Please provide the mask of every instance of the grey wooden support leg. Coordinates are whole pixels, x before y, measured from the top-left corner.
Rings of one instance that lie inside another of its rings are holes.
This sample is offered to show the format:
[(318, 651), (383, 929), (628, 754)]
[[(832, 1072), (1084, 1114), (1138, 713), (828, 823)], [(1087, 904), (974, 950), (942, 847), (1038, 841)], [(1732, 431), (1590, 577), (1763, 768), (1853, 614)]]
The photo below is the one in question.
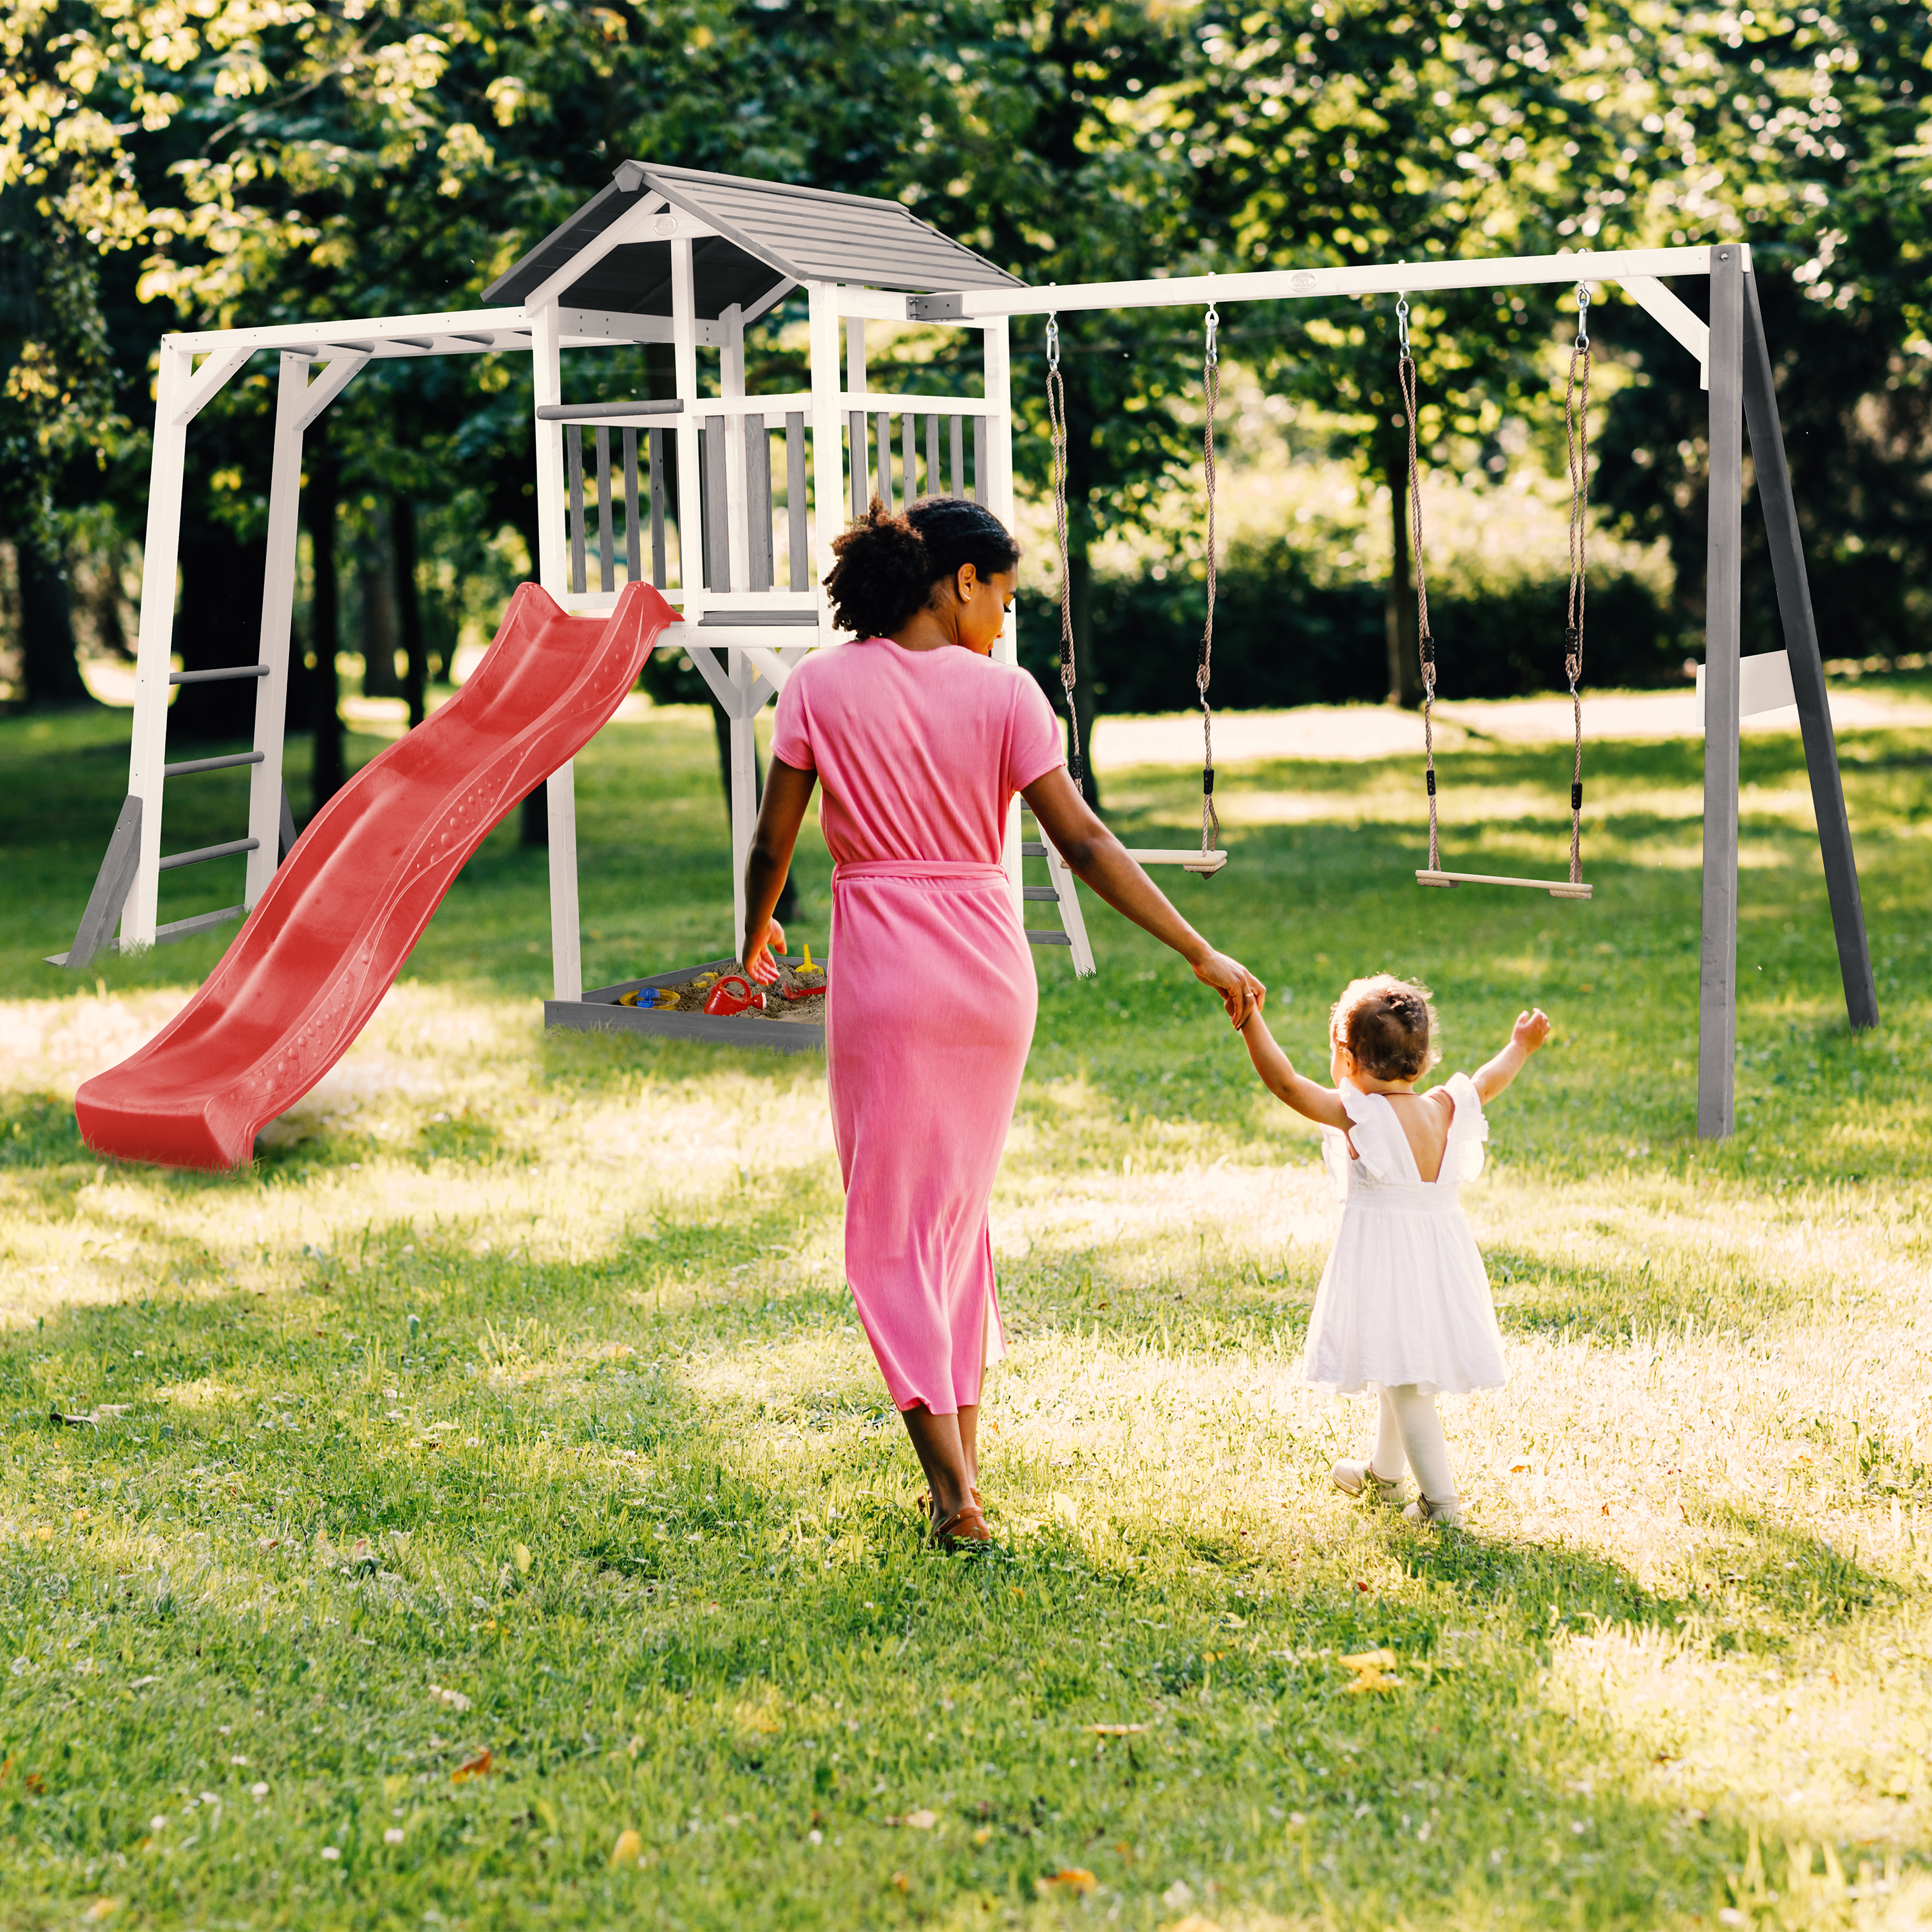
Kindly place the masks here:
[(54, 962), (75, 971), (85, 968), (110, 941), (132, 889), (139, 862), (143, 803), (139, 796), (127, 796), (110, 837), (106, 854), (69, 951)]
[(1743, 396), (1760, 506), (1763, 512), (1786, 652), (1800, 720), (1848, 1015), (1854, 1030), (1876, 1025), (1878, 1010), (1859, 886), (1802, 542), (1754, 274), (1744, 278)]
[(1735, 1127), (1734, 1071), (1736, 1024), (1740, 697), (1744, 283), (1740, 250), (1736, 244), (1718, 244), (1712, 250), (1702, 898), (1700, 964), (1697, 1130), (1700, 1138), (1728, 1138)]
[(277, 866), (285, 861), (296, 841), (298, 833), (293, 816), (290, 795), (285, 782), (280, 790), (279, 826), (278, 829)]

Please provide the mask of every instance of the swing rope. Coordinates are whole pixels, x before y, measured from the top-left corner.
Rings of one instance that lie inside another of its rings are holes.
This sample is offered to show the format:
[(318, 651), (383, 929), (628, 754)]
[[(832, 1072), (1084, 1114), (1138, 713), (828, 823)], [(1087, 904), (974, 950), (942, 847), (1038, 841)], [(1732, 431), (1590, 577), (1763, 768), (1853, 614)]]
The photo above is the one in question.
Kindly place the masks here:
[(1060, 680), (1066, 700), (1069, 735), (1069, 771), (1076, 791), (1084, 793), (1083, 771), (1076, 694), (1076, 669), (1072, 618), (1066, 499), (1068, 442), (1064, 388), (1060, 362), (1060, 336), (1056, 313), (1049, 313), (1046, 328), (1048, 368), (1046, 389), (1051, 446), (1050, 471), (1058, 542), (1062, 562), (1060, 592)]
[(1580, 844), (1582, 791), (1582, 746), (1580, 685), (1582, 665), (1586, 589), (1586, 548), (1588, 456), (1588, 398), (1591, 364), (1591, 343), (1587, 328), (1589, 297), (1587, 284), (1577, 284), (1577, 328), (1571, 349), (1565, 400), (1566, 436), (1572, 497), (1569, 530), (1570, 575), (1567, 612), (1566, 672), (1572, 701), (1574, 730), (1570, 875), (1571, 884), (1581, 884)]
[(1214, 779), (1211, 738), (1213, 719), (1209, 692), (1216, 590), (1216, 425), (1219, 386), (1217, 332), (1220, 316), (1211, 304), (1206, 314), (1204, 370), (1205, 417), (1203, 448), (1206, 506), (1207, 605), (1196, 674), (1196, 686), (1203, 718), (1204, 741), (1203, 802), (1201, 850), (1204, 860), (1219, 844), (1220, 829), (1214, 797)]
[[(1437, 778), (1433, 761), (1432, 708), (1436, 695), (1436, 662), (1428, 609), (1418, 444), (1417, 370), (1411, 347), (1408, 324), (1410, 309), (1405, 293), (1399, 297), (1396, 314), (1399, 346), (1398, 381), (1405, 407), (1408, 443), (1408, 484), (1418, 609), (1418, 649), (1422, 692), (1429, 825), (1429, 871), (1440, 872)], [(1573, 849), (1573, 877), (1576, 862)]]

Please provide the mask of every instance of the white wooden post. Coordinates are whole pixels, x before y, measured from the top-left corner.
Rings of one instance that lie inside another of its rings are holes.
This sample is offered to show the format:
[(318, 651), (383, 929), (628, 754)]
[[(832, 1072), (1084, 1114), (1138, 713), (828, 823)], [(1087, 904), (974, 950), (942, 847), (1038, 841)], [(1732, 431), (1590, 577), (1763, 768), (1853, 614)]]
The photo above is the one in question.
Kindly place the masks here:
[(268, 670), (258, 682), (254, 747), (262, 761), (252, 768), (248, 833), (258, 844), (248, 856), (244, 899), (251, 909), (272, 879), (278, 864), (290, 656), (298, 534), (303, 428), (310, 366), (307, 355), (285, 352), (280, 356), (273, 449), (259, 659)]
[(763, 704), (753, 700), (759, 674), (740, 650), (728, 652), (730, 682), (735, 700), (730, 727), (731, 778), (730, 814), (734, 902), (734, 957), (742, 962), (746, 951), (748, 907), (746, 890), (746, 873), (758, 814), (755, 721)]
[[(548, 779), (546, 793), (554, 999), (576, 1001), (582, 994), (581, 944), (576, 847), (573, 764), (567, 760)], [(539, 556), (534, 560), (541, 586), (561, 603), (568, 594), (568, 555), (564, 524), (563, 424), (538, 415), (534, 422)], [(532, 320), (534, 406), (538, 411), (561, 402), (560, 316), (554, 301), (538, 310)]]
[[(1002, 317), (984, 324), (984, 382), (987, 420), (986, 450), (991, 476), (981, 480), (982, 497), (987, 507), (1011, 530), (1014, 519), (1010, 332), (1006, 320)], [(1023, 918), (1023, 871), (1019, 800), (1016, 797), (1009, 812), (1004, 845), (1004, 860), (1016, 916)], [(1017, 611), (1010, 614), (993, 654), (998, 662), (1017, 665)]]
[(820, 635), (826, 642), (832, 636), (829, 604), (821, 582), (833, 566), (832, 539), (845, 526), (844, 472), (841, 458), (843, 437), (840, 403), (838, 292), (837, 285), (814, 282), (808, 286), (810, 370), (812, 401), (812, 441), (814, 586), (820, 603)]
[(160, 349), (149, 502), (146, 536), (128, 793), (142, 800), (142, 813), (137, 872), (122, 916), (120, 939), (124, 949), (154, 944), (158, 911), (158, 878), (167, 715), (187, 424), (175, 420), (193, 374), (193, 353), (163, 338)]
[[(743, 420), (734, 416), (726, 419), (724, 486), (730, 581), (734, 592), (749, 590), (749, 502)], [(722, 317), (724, 338), (721, 356), (721, 396), (740, 400), (745, 395), (744, 323), (740, 304), (728, 306)]]
[(686, 622), (695, 622), (701, 615), (705, 599), (703, 572), (704, 509), (700, 482), (699, 440), (703, 428), (698, 406), (697, 328), (692, 242), (681, 234), (671, 240), (674, 359), (676, 393), (685, 405), (676, 436), (679, 498), (677, 518), (680, 594)]

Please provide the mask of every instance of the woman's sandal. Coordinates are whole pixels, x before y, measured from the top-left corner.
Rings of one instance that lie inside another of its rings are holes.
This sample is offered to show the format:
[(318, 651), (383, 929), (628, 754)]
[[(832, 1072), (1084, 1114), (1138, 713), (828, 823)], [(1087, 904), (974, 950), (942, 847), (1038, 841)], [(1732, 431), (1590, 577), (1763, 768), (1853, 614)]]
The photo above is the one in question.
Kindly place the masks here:
[(940, 1547), (950, 1550), (965, 1546), (989, 1546), (994, 1540), (976, 1499), (968, 1502), (946, 1517), (934, 1521), (932, 1529), (933, 1541)]

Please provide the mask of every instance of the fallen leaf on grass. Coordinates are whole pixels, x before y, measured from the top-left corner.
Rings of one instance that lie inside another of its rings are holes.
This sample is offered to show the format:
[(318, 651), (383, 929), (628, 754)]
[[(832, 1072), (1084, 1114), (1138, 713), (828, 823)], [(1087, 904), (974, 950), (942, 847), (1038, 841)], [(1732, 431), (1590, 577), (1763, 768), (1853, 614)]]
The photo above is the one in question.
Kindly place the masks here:
[(526, 1546), (521, 1543), (513, 1544), (512, 1553), (512, 1562), (520, 1575), (526, 1574), (531, 1568), (532, 1559), (531, 1552)]
[(610, 1856), (609, 1865), (614, 1870), (635, 1861), (642, 1852), (642, 1840), (640, 1833), (636, 1829), (626, 1828), (618, 1835)]
[(1144, 1733), (1149, 1727), (1143, 1724), (1094, 1724), (1087, 1726), (1100, 1737), (1125, 1736)]
[(902, 1871), (896, 1871), (892, 1875), (890, 1882), (894, 1888), (902, 1892), (906, 1892), (909, 1888), (909, 1881), (906, 1874)]
[(1082, 1868), (1066, 1868), (1036, 1880), (1036, 1889), (1042, 1897), (1050, 1896), (1056, 1889), (1083, 1894), (1091, 1893), (1099, 1883), (1094, 1872)]
[(22, 1780), (25, 1787), (34, 1796), (44, 1796), (46, 1790), (44, 1778), (38, 1773), (28, 1773)]
[(486, 1747), (452, 1773), (452, 1782), (461, 1782), (487, 1775), (494, 1768), (492, 1752)]
[(109, 1897), (98, 1898), (81, 1915), (85, 1922), (98, 1923), (107, 1918), (120, 1909), (122, 1901), (118, 1898)]
[(1191, 1914), (1167, 1929), (1168, 1932), (1221, 1932), (1221, 1928), (1214, 1922), (1198, 1914)]
[(1346, 1688), (1349, 1695), (1400, 1688), (1401, 1679), (1388, 1673), (1393, 1670), (1397, 1660), (1394, 1652), (1385, 1648), (1340, 1658), (1338, 1661), (1354, 1675)]

